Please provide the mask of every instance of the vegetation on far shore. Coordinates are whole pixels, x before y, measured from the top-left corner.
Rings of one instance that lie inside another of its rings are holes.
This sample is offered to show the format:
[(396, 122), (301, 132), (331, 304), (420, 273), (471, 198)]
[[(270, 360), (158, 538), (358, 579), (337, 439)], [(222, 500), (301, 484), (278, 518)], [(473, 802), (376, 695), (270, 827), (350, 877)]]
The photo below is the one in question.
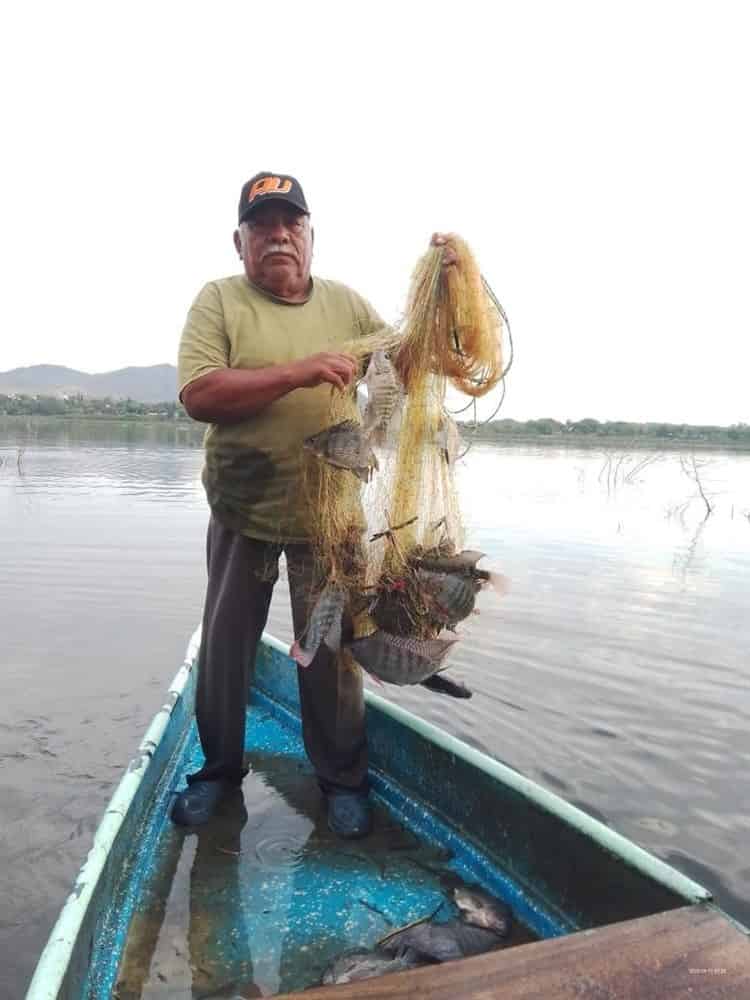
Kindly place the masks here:
[[(662, 422), (599, 421), (592, 418), (564, 422), (551, 418), (523, 421), (499, 419), (474, 427), (469, 421), (458, 424), (467, 438), (496, 444), (515, 440), (578, 444), (608, 443), (632, 446), (642, 445), (675, 446), (722, 446), (750, 451), (750, 424), (740, 423), (730, 426), (677, 424)], [(66, 397), (44, 396), (0, 395), (0, 416), (85, 417), (190, 422), (190, 419), (179, 402), (144, 403), (129, 399), (96, 399), (80, 395)]]
[(144, 403), (131, 399), (93, 398), (81, 395), (64, 396), (20, 395), (9, 396), (0, 394), (0, 416), (40, 416), (118, 418), (143, 418), (190, 421), (180, 402), (168, 401), (157, 403)]
[(736, 449), (750, 449), (750, 424), (740, 423), (731, 426), (678, 424), (662, 422), (599, 421), (592, 418), (563, 422), (550, 418), (523, 421), (500, 419), (474, 427), (468, 423), (463, 426), (473, 440), (501, 443), (511, 440), (538, 440), (553, 443), (607, 443), (625, 445), (631, 447), (639, 445), (678, 446), (724, 446)]

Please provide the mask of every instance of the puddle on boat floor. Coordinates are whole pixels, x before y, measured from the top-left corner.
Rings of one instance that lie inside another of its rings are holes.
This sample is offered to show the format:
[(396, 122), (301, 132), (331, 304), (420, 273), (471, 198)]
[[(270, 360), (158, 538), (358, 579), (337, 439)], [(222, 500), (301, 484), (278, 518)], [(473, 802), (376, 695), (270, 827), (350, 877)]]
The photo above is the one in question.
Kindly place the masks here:
[[(394, 821), (386, 811), (376, 806), (373, 834), (360, 841), (341, 841), (327, 829), (325, 809), (313, 775), (298, 739), (270, 716), (255, 709), (248, 716), (248, 760), (252, 769), (238, 795), (223, 803), (221, 813), (205, 827), (187, 834), (167, 821), (131, 925), (113, 996), (121, 1000), (141, 998), (244, 998), (266, 996), (319, 984), (326, 965), (349, 949), (370, 947), (392, 930), (434, 912), (438, 921), (456, 915), (449, 890), (463, 882), (450, 868), (450, 852), (421, 841)], [(517, 922), (509, 945), (534, 940), (533, 935)], [(200, 766), (194, 758), (187, 771)]]

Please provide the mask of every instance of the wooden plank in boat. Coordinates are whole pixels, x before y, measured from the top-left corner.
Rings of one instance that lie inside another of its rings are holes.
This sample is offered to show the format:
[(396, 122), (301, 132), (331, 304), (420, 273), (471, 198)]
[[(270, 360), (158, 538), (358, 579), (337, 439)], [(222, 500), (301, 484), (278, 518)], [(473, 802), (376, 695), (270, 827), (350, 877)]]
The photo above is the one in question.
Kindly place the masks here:
[(304, 996), (306, 1000), (450, 1000), (541, 1000), (724, 1000), (746, 1000), (750, 995), (750, 939), (712, 907), (700, 904), (663, 913), (468, 959), (333, 987), (322, 987), (286, 996)]

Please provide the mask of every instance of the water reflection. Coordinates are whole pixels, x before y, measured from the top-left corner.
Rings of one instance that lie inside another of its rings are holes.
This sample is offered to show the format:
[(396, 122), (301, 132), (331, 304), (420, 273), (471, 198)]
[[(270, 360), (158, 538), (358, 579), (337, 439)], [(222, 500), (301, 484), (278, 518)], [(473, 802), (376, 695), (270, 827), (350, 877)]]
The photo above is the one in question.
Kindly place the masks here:
[(20, 448), (29, 450), (38, 445), (51, 445), (56, 447), (71, 448), (95, 444), (103, 444), (110, 448), (134, 446), (171, 448), (176, 447), (201, 447), (205, 426), (189, 421), (150, 421), (107, 419), (10, 417), (0, 416), (0, 446), (8, 444), (16, 449)]

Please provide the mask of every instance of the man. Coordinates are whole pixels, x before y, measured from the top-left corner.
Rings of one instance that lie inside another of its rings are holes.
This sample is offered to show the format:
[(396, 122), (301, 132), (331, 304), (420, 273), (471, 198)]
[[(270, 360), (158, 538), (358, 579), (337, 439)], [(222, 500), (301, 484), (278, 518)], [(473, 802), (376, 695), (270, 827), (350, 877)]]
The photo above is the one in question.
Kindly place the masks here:
[[(205, 763), (174, 802), (172, 819), (188, 827), (209, 821), (221, 800), (240, 784), (246, 772), (243, 760), (246, 694), (257, 647), (266, 622), (281, 551), (286, 555), (294, 632), (299, 638), (305, 626), (314, 585), (309, 516), (301, 482), (303, 439), (326, 427), (331, 386), (347, 391), (358, 369), (355, 360), (340, 349), (347, 341), (383, 328), (383, 321), (365, 300), (342, 284), (310, 276), (314, 235), (307, 204), (299, 183), (291, 176), (262, 172), (243, 185), (234, 242), (245, 274), (210, 282), (201, 290), (189, 313), (179, 348), (179, 396), (191, 418), (208, 423), (203, 479), (211, 512), (207, 542), (208, 578), (196, 691), (196, 716)], [(363, 837), (371, 828), (361, 672), (350, 670), (322, 644), (311, 665), (298, 671), (304, 743), (327, 803), (329, 828), (342, 837)], [(443, 244), (446, 238), (435, 234), (433, 243)], [(453, 255), (446, 249), (446, 263), (453, 263)]]

